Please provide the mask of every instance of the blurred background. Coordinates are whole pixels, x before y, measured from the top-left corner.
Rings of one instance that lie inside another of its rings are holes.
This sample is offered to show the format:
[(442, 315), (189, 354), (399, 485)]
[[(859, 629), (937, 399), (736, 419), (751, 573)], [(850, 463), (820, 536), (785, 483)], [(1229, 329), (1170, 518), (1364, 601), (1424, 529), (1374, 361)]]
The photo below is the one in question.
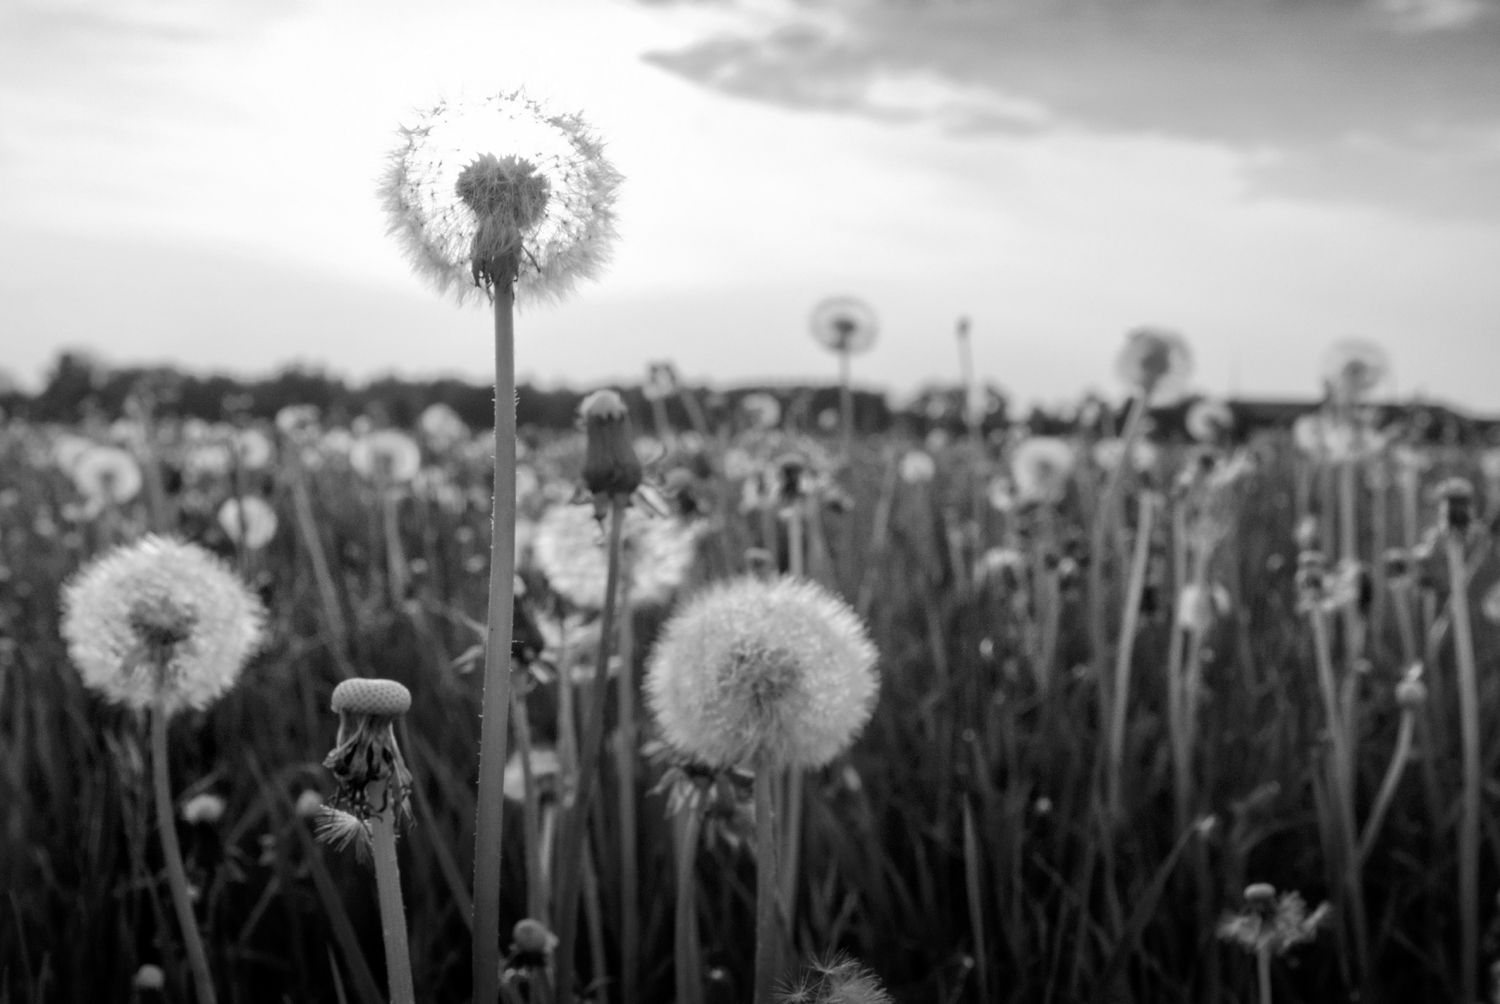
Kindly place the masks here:
[(192, 373), (263, 377), (293, 363), (357, 383), (382, 375), (489, 379), (492, 353), (485, 311), (457, 306), (424, 290), (386, 234), (375, 188), (401, 126), (435, 100), (523, 85), (555, 106), (582, 111), (625, 176), (617, 258), (602, 282), (521, 317), (516, 359), (522, 379), (551, 388), (640, 381), (645, 360), (671, 359), (691, 383), (833, 382), (835, 362), (807, 336), (809, 309), (826, 295), (857, 295), (881, 317), (881, 345), (854, 365), (856, 385), (900, 397), (958, 376), (954, 323), (969, 316), (977, 372), (1025, 407), (1112, 386), (1109, 363), (1125, 329), (1148, 322), (1181, 330), (1195, 348), (1198, 390), (1243, 398), (1316, 398), (1318, 359), (1333, 340), (1358, 336), (1383, 344), (1393, 359), (1392, 397), (1421, 396), (1485, 415), (1500, 409), (1500, 8), (1486, 0), (863, 2), (628, 3), (615, 0), (512, 2), (9, 0), (0, 13), (0, 367), (25, 391), (44, 387), (66, 348), (122, 366), (168, 364)]

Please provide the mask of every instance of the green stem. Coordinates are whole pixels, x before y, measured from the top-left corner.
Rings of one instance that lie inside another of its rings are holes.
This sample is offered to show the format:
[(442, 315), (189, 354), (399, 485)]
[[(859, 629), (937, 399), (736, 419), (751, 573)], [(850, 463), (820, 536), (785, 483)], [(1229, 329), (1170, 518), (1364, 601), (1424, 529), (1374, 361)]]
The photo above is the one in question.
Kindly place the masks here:
[(1361, 865), (1368, 858), (1410, 756), (1415, 724), (1415, 714), (1410, 710), (1403, 710), (1396, 744), (1390, 763), (1360, 839), (1357, 859)]
[(523, 786), (522, 810), (523, 814), (523, 834), (527, 887), (527, 913), (529, 917), (547, 925), (546, 889), (543, 877), (539, 803), (532, 763), (532, 746), (525, 696), (514, 690), (512, 704), (513, 728), (515, 732), (518, 759), (522, 770)]
[(1102, 684), (1106, 679), (1107, 638), (1106, 607), (1104, 592), (1104, 568), (1106, 545), (1112, 534), (1125, 467), (1132, 463), (1133, 448), (1149, 403), (1149, 396), (1144, 393), (1133, 398), (1125, 426), (1121, 434), (1122, 448), (1119, 461), (1106, 473), (1105, 485), (1090, 528), (1089, 571), (1088, 576), (1089, 598), (1089, 622), (1092, 656), (1097, 678)]
[(172, 898), (197, 992), (198, 1004), (215, 1004), (216, 997), (204, 947), (191, 904), (185, 870), (175, 827), (174, 809), (170, 788), (167, 752), (168, 714), (159, 703), (151, 712), (152, 765), (158, 830)]
[(638, 745), (635, 705), (636, 698), (633, 668), (634, 653), (633, 619), (628, 580), (622, 589), (619, 640), (620, 669), (617, 684), (619, 724), (617, 750), (621, 911), (622, 997), (623, 1004), (634, 1004), (637, 998), (640, 956), (640, 919), (636, 800), (637, 788), (636, 758)]
[(516, 429), (514, 363), (513, 282), (501, 281), (494, 286), (495, 362), (494, 493), (476, 826), (473, 969), (474, 1004), (494, 1004), (499, 995), (500, 899), (504, 797), (503, 776), (507, 755), (511, 676), (511, 657), (515, 548), (515, 451)]
[(854, 400), (851, 386), (850, 355), (846, 350), (838, 352), (840, 376), (840, 403), (843, 458), (846, 463), (850, 463), (852, 455), (855, 416), (854, 409)]
[(415, 1004), (415, 999), (407, 933), (396, 850), (395, 815), (393, 807), (388, 805), (385, 810), (371, 817), (370, 828), (388, 976), (388, 988), (392, 1004)]
[(1463, 539), (1451, 531), (1447, 534), (1446, 547), (1449, 570), (1455, 649), (1458, 667), (1463, 769), (1464, 775), (1461, 823), (1459, 834), (1459, 901), (1462, 933), (1461, 978), (1463, 1001), (1470, 1002), (1477, 1000), (1478, 932), (1478, 879), (1481, 796), (1481, 753), (1477, 674), (1468, 600), (1468, 580)]
[(1271, 957), (1269, 948), (1262, 948), (1257, 951), (1257, 970), (1260, 1004), (1272, 1004), (1273, 1000), (1272, 994), (1270, 961)]

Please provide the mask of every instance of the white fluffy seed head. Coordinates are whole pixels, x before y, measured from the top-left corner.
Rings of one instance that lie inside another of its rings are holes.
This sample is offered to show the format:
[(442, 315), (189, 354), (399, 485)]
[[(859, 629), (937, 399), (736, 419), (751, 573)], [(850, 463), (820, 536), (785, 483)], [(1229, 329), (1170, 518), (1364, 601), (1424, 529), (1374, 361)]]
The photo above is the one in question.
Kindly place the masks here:
[(647, 699), (668, 743), (713, 768), (768, 761), (771, 766), (821, 767), (843, 752), (870, 717), (878, 693), (877, 652), (862, 622), (848, 605), (813, 582), (786, 577), (768, 581), (747, 577), (714, 585), (690, 601), (669, 620), (650, 659), (646, 683)]
[(186, 707), (203, 708), (235, 684), (244, 663), (261, 642), (266, 611), (256, 596), (216, 557), (197, 545), (157, 536), (148, 536), (132, 544), (119, 546), (78, 571), (63, 588), (61, 632), (86, 685), (113, 701), (141, 711), (159, 703), (169, 715)]

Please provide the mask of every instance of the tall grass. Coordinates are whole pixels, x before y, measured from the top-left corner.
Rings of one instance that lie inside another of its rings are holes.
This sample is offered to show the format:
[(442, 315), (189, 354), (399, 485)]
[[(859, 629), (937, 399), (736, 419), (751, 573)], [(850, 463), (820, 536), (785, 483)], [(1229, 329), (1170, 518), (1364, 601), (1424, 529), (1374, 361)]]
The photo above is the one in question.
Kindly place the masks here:
[[(870, 963), (901, 1001), (1254, 1001), (1257, 961), (1215, 941), (1211, 921), (1256, 880), (1358, 911), (1367, 947), (1326, 935), (1276, 971), (1276, 1001), (1455, 999), (1491, 959), (1484, 939), (1466, 970), (1456, 876), (1471, 876), (1479, 933), (1494, 924), (1494, 846), (1457, 841), (1454, 821), (1476, 812), (1480, 834), (1497, 831), (1493, 804), (1460, 783), (1476, 749), (1489, 774), (1500, 751), (1484, 744), (1500, 708), (1495, 625), (1471, 615), (1473, 677), (1456, 656), (1441, 552), (1417, 556), (1411, 579), (1390, 582), (1394, 615), (1371, 634), (1356, 686), (1339, 689), (1347, 661), (1325, 661), (1295, 587), (1298, 483), (1333, 477), (1278, 436), (1253, 444), (1258, 469), (1233, 489), (1233, 541), (1176, 569), (1150, 501), (1130, 534), (1113, 518), (1102, 569), (1082, 573), (1097, 507), (1078, 484), (1044, 514), (990, 507), (983, 486), (1004, 468), (1004, 443), (929, 443), (937, 476), (919, 492), (902, 483), (896, 467), (910, 442), (857, 438), (838, 481), (853, 505), (800, 509), (797, 559), (859, 604), (881, 653), (882, 692), (872, 723), (847, 757), (802, 779), (801, 816), (785, 966), (841, 949)], [(414, 695), (402, 739), (412, 764), (416, 821), (400, 848), (417, 999), (466, 1001), (471, 993), (470, 923), (463, 887), (473, 865), (481, 673), (463, 656), (486, 612), (491, 467), (482, 439), (424, 458), (432, 476), (372, 521), (368, 495), (335, 448), (306, 465), (284, 444), (278, 465), (229, 478), (181, 472), (182, 433), (164, 419), (156, 436), (176, 531), (231, 553), (212, 515), (233, 491), (259, 491), (277, 506), (283, 527), (255, 561), (274, 640), (236, 690), (208, 713), (184, 714), (168, 754), (172, 771), (229, 800), (222, 821), (177, 831), (222, 1000), (375, 1001), (383, 948), (375, 894), (361, 863), (314, 846), (293, 806), (305, 790), (329, 791), (319, 760), (333, 738), (328, 695), (349, 672), (400, 680)], [(145, 792), (148, 724), (89, 698), (68, 666), (57, 632), (57, 587), (103, 541), (47, 453), (50, 430), (10, 423), (0, 444), (0, 1001), (132, 1000), (131, 977), (143, 962), (162, 964), (175, 999), (190, 991)], [(756, 877), (746, 789), (725, 778), (674, 820), (657, 785), (664, 767), (623, 745), (633, 771), (597, 769), (622, 704), (601, 682), (575, 707), (570, 658), (547, 648), (534, 686), (516, 689), (512, 737), (560, 751), (563, 838), (542, 838), (551, 808), (505, 814), (500, 932), (546, 906), (553, 926), (577, 906), (576, 990), (618, 1002), (626, 971), (636, 973), (638, 1000), (674, 1000), (678, 980), (702, 980), (702, 1001), (749, 1001), (754, 967)], [(726, 447), (772, 461), (786, 440), (716, 428), (701, 458), (674, 449), (664, 464), (712, 472), (697, 484), (713, 508), (695, 579), (722, 574), (747, 543), (763, 544), (783, 568), (793, 559), (785, 526), (738, 507), (739, 485), (724, 476)], [(1433, 471), (1417, 486), (1352, 479), (1357, 524), (1342, 543), (1370, 563), (1385, 540), (1417, 543), (1435, 513), (1421, 489), (1441, 474), (1473, 474), (1474, 450), (1426, 449)], [(523, 524), (578, 475), (578, 439), (527, 435), (522, 456), (542, 486), (518, 501)], [(1237, 602), (1185, 646), (1174, 605), (1189, 583), (1223, 584)], [(637, 680), (667, 608), (629, 603), (631, 680)], [(1393, 696), (1413, 650), (1425, 661), (1429, 700), (1408, 711)], [(1470, 548), (1469, 589), (1480, 596), (1497, 574), (1489, 539)], [(110, 514), (112, 535), (146, 529), (139, 499)], [(543, 580), (522, 563), (538, 618), (556, 618)], [(1093, 577), (1105, 602), (1107, 659), (1095, 650)], [(393, 596), (389, 534), (407, 557), (405, 590)], [(994, 547), (1021, 551), (996, 574), (976, 573)], [(674, 946), (695, 942), (702, 969), (674, 962)], [(689, 874), (697, 890), (677, 909), (676, 885)], [(1184, 451), (1165, 450), (1163, 477), (1176, 473)], [(590, 662), (600, 645), (569, 636)]]

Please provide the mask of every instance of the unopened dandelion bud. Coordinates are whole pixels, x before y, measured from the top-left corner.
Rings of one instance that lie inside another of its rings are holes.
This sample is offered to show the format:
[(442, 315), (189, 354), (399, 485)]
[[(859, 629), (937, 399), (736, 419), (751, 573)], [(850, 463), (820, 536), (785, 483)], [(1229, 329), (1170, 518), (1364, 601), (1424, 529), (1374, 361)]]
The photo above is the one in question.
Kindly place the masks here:
[(1316, 516), (1309, 514), (1301, 519), (1294, 530), (1294, 539), (1298, 547), (1303, 551), (1315, 549), (1319, 540), (1320, 532), (1319, 522)]
[(163, 970), (158, 965), (148, 963), (141, 965), (132, 978), (132, 986), (136, 989), (142, 991), (162, 991), (165, 985), (165, 978)]
[(513, 929), (513, 940), (518, 951), (542, 954), (549, 953), (557, 942), (556, 936), (540, 921), (530, 918), (526, 918), (517, 922)]
[(1448, 532), (1461, 535), (1468, 531), (1472, 523), (1474, 488), (1466, 479), (1454, 477), (1443, 481), (1438, 487), (1436, 493), (1440, 502), (1440, 525)]
[(605, 389), (591, 393), (580, 403), (579, 416), (587, 435), (582, 480), (587, 491), (596, 498), (628, 497), (642, 484), (643, 468), (632, 444), (628, 412), (620, 395), (612, 390)]

